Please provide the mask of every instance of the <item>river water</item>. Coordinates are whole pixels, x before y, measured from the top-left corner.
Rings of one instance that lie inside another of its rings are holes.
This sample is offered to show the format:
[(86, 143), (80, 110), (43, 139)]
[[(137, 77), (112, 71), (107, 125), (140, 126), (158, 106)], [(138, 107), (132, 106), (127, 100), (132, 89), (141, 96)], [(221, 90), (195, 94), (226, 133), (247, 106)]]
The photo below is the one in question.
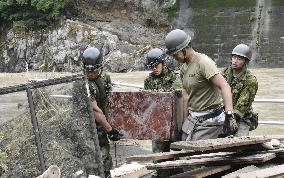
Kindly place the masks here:
[[(252, 69), (252, 71), (258, 79), (259, 87), (256, 97), (256, 99), (284, 99), (284, 68), (265, 69), (267, 68), (259, 68), (257, 69)], [(259, 113), (259, 117), (260, 121), (280, 121), (284, 122), (284, 103), (277, 104), (265, 103), (254, 103), (253, 105), (255, 112)], [(112, 80), (123, 83), (129, 83), (139, 85), (143, 85), (143, 79), (147, 76), (149, 72), (143, 72), (135, 72), (124, 74), (111, 74)], [(277, 134), (284, 134), (284, 125), (261, 125), (254, 131), (250, 133), (253, 135)], [(123, 88), (119, 91), (127, 89), (128, 90), (133, 90), (133, 88)], [(134, 89), (137, 90), (139, 89)]]
[[(252, 71), (256, 76), (258, 80), (259, 85), (259, 89), (256, 96), (257, 99), (284, 99), (284, 68), (265, 69), (267, 68), (259, 68), (257, 69), (252, 69)], [(26, 96), (25, 92), (20, 92), (12, 94), (4, 95), (0, 96), (0, 124), (15, 117), (21, 114), (25, 109), (23, 106), (27, 105)], [(18, 84), (25, 83), (30, 79), (40, 79), (57, 77), (62, 76), (68, 75), (71, 73), (29, 73), (27, 78), (27, 73), (0, 73), (0, 87), (9, 86)], [(260, 121), (284, 121), (284, 103), (277, 104), (265, 103), (254, 103), (253, 105), (256, 112), (258, 112)], [(138, 71), (140, 72), (120, 73), (110, 73), (113, 82), (128, 83), (137, 85), (142, 86), (145, 78), (149, 72), (147, 71)], [(284, 125), (277, 125), (273, 126), (269, 125), (261, 125), (254, 131), (250, 133), (254, 135), (277, 134), (284, 134)], [(120, 91), (138, 91), (138, 88), (122, 87), (117, 87), (113, 90)]]

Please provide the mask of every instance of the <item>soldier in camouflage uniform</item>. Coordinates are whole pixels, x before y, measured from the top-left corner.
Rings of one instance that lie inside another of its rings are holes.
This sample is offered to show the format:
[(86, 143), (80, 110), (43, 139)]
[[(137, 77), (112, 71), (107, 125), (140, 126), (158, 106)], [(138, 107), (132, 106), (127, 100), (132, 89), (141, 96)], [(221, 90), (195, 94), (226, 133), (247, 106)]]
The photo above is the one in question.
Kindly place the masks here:
[(144, 81), (144, 90), (161, 91), (166, 92), (173, 91), (178, 88), (181, 88), (181, 84), (176, 80), (176, 76), (174, 72), (170, 71), (166, 65), (165, 66), (164, 60), (166, 56), (161, 49), (155, 48), (148, 52), (147, 59), (147, 66), (152, 69), (152, 71), (149, 75)]
[[(181, 83), (180, 83), (176, 80), (176, 76), (174, 72), (170, 71), (164, 62), (166, 55), (162, 50), (158, 48), (153, 48), (155, 49), (150, 50), (147, 55), (147, 67), (151, 69), (152, 71), (149, 75), (144, 81), (144, 89), (147, 90), (155, 91), (170, 92), (175, 90), (176, 89), (181, 88)], [(169, 152), (170, 150), (170, 145), (171, 141), (154, 141), (153, 139), (152, 144), (152, 150), (154, 153), (163, 152)], [(171, 173), (170, 175), (171, 170), (161, 170), (157, 171), (157, 177), (167, 177), (171, 175)]]
[(233, 101), (234, 113), (238, 123), (238, 131), (235, 136), (245, 136), (249, 135), (249, 130), (256, 129), (258, 120), (257, 115), (253, 111), (252, 106), (252, 102), (253, 102), (258, 89), (258, 83), (256, 77), (247, 69), (247, 65), (250, 60), (250, 49), (247, 45), (243, 44), (239, 44), (232, 50), (231, 66), (227, 68), (222, 71), (222, 75), (224, 76), (231, 87), (233, 97)]
[(102, 71), (102, 54), (97, 48), (91, 47), (85, 50), (83, 54), (83, 59), (84, 71), (88, 78), (90, 92), (91, 98), (92, 103), (91, 104), (93, 111), (96, 124), (100, 148), (102, 153), (102, 158), (104, 166), (105, 172), (105, 177), (110, 177), (110, 171), (113, 165), (112, 160), (110, 153), (110, 149), (109, 140), (116, 141), (120, 139), (122, 135), (114, 128), (107, 122), (106, 117), (107, 110), (106, 109), (106, 100), (111, 90), (111, 83), (110, 76), (106, 73)]

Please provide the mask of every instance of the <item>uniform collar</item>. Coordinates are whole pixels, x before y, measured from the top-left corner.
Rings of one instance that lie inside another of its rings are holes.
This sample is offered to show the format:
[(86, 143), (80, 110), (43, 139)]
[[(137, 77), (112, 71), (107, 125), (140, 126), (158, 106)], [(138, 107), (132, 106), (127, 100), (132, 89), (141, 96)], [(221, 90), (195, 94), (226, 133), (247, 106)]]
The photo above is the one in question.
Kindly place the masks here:
[[(249, 72), (246, 65), (245, 65), (240, 72), (241, 73), (239, 73), (235, 76), (233, 77), (236, 79), (241, 80), (245, 80), (247, 73), (249, 73)], [(228, 72), (232, 72), (233, 75), (233, 70), (230, 66), (230, 71)]]

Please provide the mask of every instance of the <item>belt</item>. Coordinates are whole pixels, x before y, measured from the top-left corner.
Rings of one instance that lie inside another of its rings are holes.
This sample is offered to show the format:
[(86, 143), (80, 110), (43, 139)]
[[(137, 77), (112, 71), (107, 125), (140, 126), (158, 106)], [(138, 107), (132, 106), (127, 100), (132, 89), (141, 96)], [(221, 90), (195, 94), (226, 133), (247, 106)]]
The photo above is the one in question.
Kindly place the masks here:
[(213, 118), (220, 115), (224, 110), (223, 111), (223, 107), (221, 107), (219, 108), (212, 111), (214, 112), (204, 115), (205, 116), (201, 116), (199, 117), (205, 120), (212, 118)]

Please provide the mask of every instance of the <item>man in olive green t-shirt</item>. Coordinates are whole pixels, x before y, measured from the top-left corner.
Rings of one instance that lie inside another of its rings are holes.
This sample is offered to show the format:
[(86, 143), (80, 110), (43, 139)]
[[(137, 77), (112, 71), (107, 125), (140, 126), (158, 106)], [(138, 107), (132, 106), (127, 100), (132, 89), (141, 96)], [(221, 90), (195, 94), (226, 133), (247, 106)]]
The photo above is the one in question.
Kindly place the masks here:
[[(220, 134), (230, 135), (235, 133), (237, 128), (236, 122), (233, 116), (233, 109), (231, 89), (222, 75), (220, 74), (214, 61), (204, 54), (199, 53), (194, 50), (191, 45), (191, 37), (182, 30), (177, 29), (170, 32), (166, 37), (167, 54), (172, 55), (176, 61), (183, 63), (181, 70), (181, 78), (185, 97), (185, 107), (184, 112), (187, 116), (183, 124), (182, 129), (183, 133), (182, 140), (197, 140), (218, 138)], [(222, 126), (226, 125), (226, 127)]]

